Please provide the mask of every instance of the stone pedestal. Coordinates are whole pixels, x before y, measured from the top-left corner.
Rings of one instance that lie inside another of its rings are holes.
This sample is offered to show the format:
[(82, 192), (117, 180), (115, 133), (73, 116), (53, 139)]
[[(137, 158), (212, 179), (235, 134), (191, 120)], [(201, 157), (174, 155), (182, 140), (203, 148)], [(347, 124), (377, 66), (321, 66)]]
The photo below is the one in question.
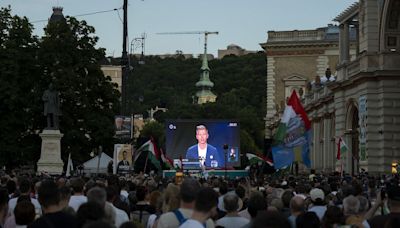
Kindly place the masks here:
[(41, 155), (39, 160), (37, 164), (37, 170), (40, 174), (40, 172), (46, 172), (53, 175), (58, 175), (62, 174), (63, 168), (63, 162), (61, 159), (61, 145), (60, 141), (63, 135), (59, 130), (45, 130), (39, 135), (42, 139), (41, 150)]

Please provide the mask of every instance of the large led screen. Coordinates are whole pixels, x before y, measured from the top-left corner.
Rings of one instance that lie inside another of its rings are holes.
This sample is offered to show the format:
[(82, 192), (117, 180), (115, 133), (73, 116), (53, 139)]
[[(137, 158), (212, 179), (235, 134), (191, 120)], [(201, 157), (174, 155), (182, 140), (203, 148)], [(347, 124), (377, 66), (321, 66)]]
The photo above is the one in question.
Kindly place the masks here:
[(227, 169), (236, 166), (240, 166), (240, 126), (238, 122), (234, 120), (166, 120), (166, 152), (167, 156), (173, 159), (188, 159), (188, 161), (199, 161), (201, 165), (208, 169), (213, 168), (225, 168), (225, 162)]

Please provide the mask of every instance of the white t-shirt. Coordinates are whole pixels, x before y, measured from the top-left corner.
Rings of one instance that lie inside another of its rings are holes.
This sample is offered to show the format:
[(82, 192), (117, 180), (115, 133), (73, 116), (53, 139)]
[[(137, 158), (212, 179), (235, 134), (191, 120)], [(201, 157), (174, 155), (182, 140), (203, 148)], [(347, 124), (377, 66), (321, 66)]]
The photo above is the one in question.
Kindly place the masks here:
[(205, 160), (206, 160), (207, 148), (207, 144), (206, 147), (203, 149), (202, 150), (198, 144), (198, 151), (199, 161), (202, 166), (204, 166)]
[(112, 204), (108, 202), (106, 203), (111, 206), (115, 213), (115, 225), (116, 227), (120, 227), (121, 225), (122, 224), (130, 220), (126, 212), (122, 210), (117, 208)]
[(327, 209), (327, 207), (325, 206), (314, 206), (307, 211), (311, 212), (315, 212), (317, 216), (318, 216), (321, 221), (322, 221), (322, 219)]
[(246, 225), (251, 221), (247, 219), (242, 217), (226, 217), (226, 216), (216, 221), (216, 226), (231, 227), (241, 227)]
[(149, 216), (148, 220), (147, 225), (146, 227), (148, 228), (152, 228), (157, 218), (157, 215), (155, 214), (153, 214)]
[[(179, 222), (177, 218), (173, 212), (168, 212), (161, 215), (157, 223), (157, 228), (174, 228), (179, 227)], [(179, 208), (179, 210), (182, 214), (184, 218), (189, 218), (192, 216), (193, 210), (184, 208)], [(214, 228), (215, 226), (214, 222), (210, 219), (209, 218), (206, 222), (206, 227), (209, 228)]]
[(178, 227), (181, 228), (204, 228), (204, 225), (199, 222), (199, 221), (191, 219), (189, 219), (180, 226)]
[(68, 205), (72, 208), (73, 208), (75, 212), (77, 212), (80, 206), (85, 203), (87, 202), (87, 197), (83, 195), (72, 195), (70, 198), (69, 203)]
[(125, 196), (123, 197), (128, 198), (129, 194), (126, 190), (121, 190), (120, 195)]
[[(31, 199), (31, 203), (34, 205), (36, 214), (38, 216), (42, 214), (41, 207), (41, 206), (37, 199), (33, 198), (29, 198)], [(9, 205), (9, 214), (12, 215), (13, 215), (14, 211), (15, 208), (17, 203), (18, 197), (16, 197), (11, 199), (10, 199), (8, 203)]]
[(243, 210), (239, 212), (239, 216), (240, 216), (249, 220), (251, 220), (251, 216), (246, 208), (245, 210)]
[(362, 223), (363, 227), (366, 228), (370, 228), (370, 226), (367, 220), (364, 220)]

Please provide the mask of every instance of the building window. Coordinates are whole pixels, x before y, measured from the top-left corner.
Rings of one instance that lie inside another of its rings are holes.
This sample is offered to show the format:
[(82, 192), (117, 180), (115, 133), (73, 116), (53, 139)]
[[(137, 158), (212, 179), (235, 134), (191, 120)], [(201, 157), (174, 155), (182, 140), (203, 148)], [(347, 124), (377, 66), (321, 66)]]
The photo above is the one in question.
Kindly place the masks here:
[(306, 85), (307, 79), (301, 76), (297, 75), (293, 75), (283, 79), (284, 83), (284, 88), (285, 94), (284, 92), (285, 98), (291, 97), (290, 96), (293, 91), (296, 91), (297, 95), (301, 98), (304, 98), (304, 92), (306, 88)]

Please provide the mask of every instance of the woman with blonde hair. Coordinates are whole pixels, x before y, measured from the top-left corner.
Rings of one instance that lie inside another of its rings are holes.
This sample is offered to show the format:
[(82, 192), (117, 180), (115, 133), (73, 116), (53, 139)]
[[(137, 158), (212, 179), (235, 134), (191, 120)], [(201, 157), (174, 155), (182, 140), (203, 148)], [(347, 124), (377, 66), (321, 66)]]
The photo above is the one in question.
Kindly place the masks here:
[(164, 199), (163, 208), (162, 206), (163, 213), (169, 212), (179, 208), (180, 204), (179, 194), (179, 190), (180, 190), (178, 186), (172, 183), (169, 183), (164, 193)]

